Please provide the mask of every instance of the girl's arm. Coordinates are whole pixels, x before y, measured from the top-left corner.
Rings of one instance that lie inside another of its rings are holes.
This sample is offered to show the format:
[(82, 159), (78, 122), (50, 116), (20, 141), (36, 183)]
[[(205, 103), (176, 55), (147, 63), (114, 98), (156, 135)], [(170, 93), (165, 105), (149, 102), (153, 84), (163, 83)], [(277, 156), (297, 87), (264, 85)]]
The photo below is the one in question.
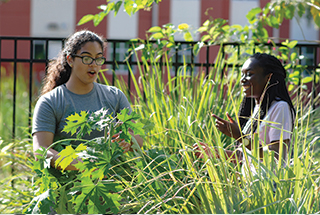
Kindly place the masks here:
[[(35, 155), (37, 154), (36, 151), (42, 147), (46, 148), (45, 149), (49, 148), (52, 144), (53, 143), (54, 135), (52, 132), (42, 131), (41, 131), (33, 134), (33, 150)], [(60, 157), (58, 154), (58, 153), (60, 153), (52, 148), (50, 148), (47, 153), (47, 158), (48, 158), (52, 157), (51, 162), (51, 166), (58, 169), (62, 169), (59, 167), (57, 168), (55, 165), (56, 160)], [(79, 160), (75, 160), (68, 166), (67, 166), (65, 170), (79, 170), (73, 165), (79, 162)]]

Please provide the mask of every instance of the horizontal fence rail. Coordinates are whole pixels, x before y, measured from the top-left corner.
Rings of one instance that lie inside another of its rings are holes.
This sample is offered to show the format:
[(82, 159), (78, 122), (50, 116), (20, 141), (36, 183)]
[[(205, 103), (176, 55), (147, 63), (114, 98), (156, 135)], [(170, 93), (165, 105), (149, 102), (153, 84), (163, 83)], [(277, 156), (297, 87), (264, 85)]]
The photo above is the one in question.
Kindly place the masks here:
[[(18, 65), (23, 64), (23, 74), (28, 78), (24, 80), (28, 83), (28, 120), (29, 134), (31, 131), (32, 105), (38, 96), (33, 93), (35, 85), (34, 81), (41, 84), (41, 80), (37, 80), (35, 77), (39, 71), (35, 71), (34, 66), (39, 64), (43, 67), (42, 71), (43, 73), (50, 59), (54, 58), (63, 47), (65, 38), (29, 37), (12, 37), (0, 36), (0, 64), (1, 68), (0, 77), (0, 83), (1, 97), (5, 93), (2, 89), (2, 80), (5, 75), (13, 75), (12, 117), (12, 123), (11, 132), (12, 139), (16, 138), (17, 83), (18, 73)], [(237, 58), (241, 59), (241, 47), (247, 44), (237, 43), (225, 43), (220, 45), (208, 46), (204, 46), (201, 52), (195, 57), (193, 49), (197, 42), (176, 41), (178, 45), (171, 50), (171, 64), (174, 69), (171, 75), (178, 75), (178, 71), (181, 66), (189, 66), (194, 69), (190, 72), (196, 72), (202, 70), (209, 74), (210, 70), (215, 66), (214, 61), (218, 50), (222, 49), (223, 58), (227, 56), (226, 48), (231, 47), (235, 49), (237, 54)], [(128, 40), (115, 40), (109, 39), (105, 54), (107, 59), (105, 63), (106, 68), (108, 68), (111, 78), (112, 86), (115, 82), (115, 75), (122, 75), (127, 76), (127, 84), (130, 91), (131, 74), (127, 66), (128, 62), (130, 66), (142, 64), (134, 55), (128, 55), (127, 49), (137, 47), (139, 43)], [(297, 49), (300, 55), (306, 53), (309, 55), (307, 64), (304, 59), (300, 59), (299, 63), (307, 65), (307, 70), (314, 72), (319, 66), (319, 58), (320, 44), (297, 44), (295, 48)], [(284, 44), (278, 43), (272, 43), (258, 44), (254, 46), (264, 46), (271, 50), (275, 47), (280, 47)], [(4, 74), (3, 70), (8, 64), (12, 66), (11, 74)], [(165, 63), (160, 58), (159, 65), (165, 67)], [(242, 65), (226, 64), (227, 67), (241, 66)], [(184, 62), (183, 56), (187, 56), (188, 60)], [(154, 40), (150, 43), (156, 43)], [(0, 108), (1, 106), (1, 98), (0, 100)]]

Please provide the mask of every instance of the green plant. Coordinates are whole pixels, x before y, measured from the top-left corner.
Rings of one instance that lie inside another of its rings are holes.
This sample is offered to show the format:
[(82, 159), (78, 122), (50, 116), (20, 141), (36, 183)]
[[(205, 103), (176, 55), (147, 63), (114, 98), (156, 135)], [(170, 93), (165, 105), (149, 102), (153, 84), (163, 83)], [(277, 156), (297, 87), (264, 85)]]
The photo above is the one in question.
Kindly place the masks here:
[[(77, 113), (68, 117), (64, 131), (73, 134), (77, 133), (77, 140), (84, 142), (74, 148), (68, 144), (59, 154), (61, 157), (55, 162), (56, 168), (61, 168), (63, 172), (50, 168), (50, 158), (46, 159), (46, 153), (48, 149), (44, 149), (37, 151), (41, 156), (37, 155), (38, 160), (33, 163), (33, 169), (38, 176), (34, 186), (39, 188), (36, 195), (24, 211), (26, 213), (49, 213), (53, 212), (60, 213), (118, 213), (120, 205), (121, 197), (118, 193), (121, 189), (121, 183), (114, 179), (120, 173), (113, 170), (116, 164), (122, 167), (127, 163), (121, 158), (123, 151), (117, 143), (113, 143), (112, 138), (114, 134), (121, 131), (120, 138), (129, 142), (133, 141), (134, 143), (132, 147), (138, 155), (142, 152), (138, 144), (128, 131), (129, 127), (136, 134), (145, 135), (143, 126), (146, 125), (138, 121), (140, 117), (133, 112), (129, 116), (127, 109), (122, 110), (115, 119), (108, 115), (106, 110), (102, 109), (91, 114), (84, 111), (79, 114)], [(104, 130), (105, 134), (103, 137), (85, 141), (80, 139), (83, 134), (90, 133), (93, 129)], [(83, 162), (79, 162), (75, 165), (80, 171), (63, 171), (76, 158), (81, 158)], [(62, 140), (50, 145), (58, 150), (64, 144), (71, 140)], [(132, 119), (138, 122), (133, 123)], [(116, 120), (119, 120), (116, 124)]]

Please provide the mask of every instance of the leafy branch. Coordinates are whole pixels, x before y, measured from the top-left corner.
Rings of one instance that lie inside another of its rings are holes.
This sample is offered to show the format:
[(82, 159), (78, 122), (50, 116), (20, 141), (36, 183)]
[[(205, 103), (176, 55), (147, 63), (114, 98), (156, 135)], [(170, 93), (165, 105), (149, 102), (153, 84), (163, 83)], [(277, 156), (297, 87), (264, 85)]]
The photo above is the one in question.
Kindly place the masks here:
[[(34, 160), (33, 171), (37, 173), (37, 179), (34, 185), (35, 189), (37, 188), (36, 196), (24, 210), (24, 213), (73, 213), (77, 214), (82, 213), (114, 213), (119, 213), (121, 197), (119, 193), (122, 189), (119, 183), (112, 178), (115, 177), (113, 168), (116, 164), (123, 163), (125, 168), (125, 162), (122, 161), (123, 154), (123, 150), (117, 143), (112, 141), (112, 136), (121, 131), (120, 138), (130, 142), (133, 138), (129, 131), (129, 129), (143, 137), (149, 132), (152, 125), (147, 120), (140, 120), (140, 116), (133, 111), (130, 115), (128, 109), (123, 109), (115, 118), (107, 114), (107, 110), (103, 109), (90, 114), (83, 111), (80, 114), (76, 113), (67, 118), (67, 123), (63, 131), (72, 134), (77, 134), (75, 140), (79, 140), (84, 134), (93, 132), (91, 130), (105, 130), (105, 136), (96, 138), (89, 140), (84, 140), (75, 148), (68, 144), (58, 155), (60, 156), (55, 163), (56, 167), (60, 167), (63, 171), (59, 171), (50, 167), (50, 162), (51, 158), (46, 158), (47, 149), (38, 150), (37, 161)], [(69, 171), (64, 169), (76, 159), (82, 161), (75, 164), (79, 171)], [(51, 147), (63, 141), (54, 142)], [(69, 144), (70, 139), (67, 140)]]

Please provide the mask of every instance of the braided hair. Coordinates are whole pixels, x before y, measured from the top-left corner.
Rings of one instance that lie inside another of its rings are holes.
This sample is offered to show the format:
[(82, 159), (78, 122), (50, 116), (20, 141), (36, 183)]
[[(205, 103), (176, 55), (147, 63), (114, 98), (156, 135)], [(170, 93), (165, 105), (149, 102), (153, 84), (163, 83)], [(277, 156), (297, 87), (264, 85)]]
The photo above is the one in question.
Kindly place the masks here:
[(67, 61), (67, 56), (76, 54), (87, 42), (98, 42), (103, 50), (104, 48), (104, 42), (102, 38), (95, 33), (87, 30), (83, 30), (75, 33), (69, 37), (66, 41), (65, 45), (58, 55), (58, 57), (50, 62), (47, 68), (47, 73), (43, 83), (44, 83), (41, 91), (41, 95), (42, 95), (50, 91), (56, 87), (65, 83), (69, 80), (71, 73), (71, 68)]
[[(247, 130), (242, 131), (244, 134), (248, 134), (252, 131), (256, 131), (258, 124), (258, 120), (254, 120), (255, 119), (259, 118), (260, 120), (264, 118), (271, 105), (272, 101), (283, 101), (287, 102), (291, 110), (292, 118), (293, 120), (295, 115), (295, 110), (289, 95), (286, 85), (285, 81), (286, 77), (286, 71), (283, 66), (281, 62), (275, 57), (271, 55), (263, 53), (256, 53), (249, 58), (257, 59), (258, 66), (262, 68), (265, 76), (272, 73), (268, 86), (266, 86), (264, 95), (262, 95), (262, 100), (260, 104), (260, 109), (256, 116), (253, 117), (253, 122), (251, 126), (247, 126)], [(239, 117), (240, 127), (243, 128), (246, 124), (253, 111), (255, 104), (254, 98), (244, 97), (240, 106)]]

